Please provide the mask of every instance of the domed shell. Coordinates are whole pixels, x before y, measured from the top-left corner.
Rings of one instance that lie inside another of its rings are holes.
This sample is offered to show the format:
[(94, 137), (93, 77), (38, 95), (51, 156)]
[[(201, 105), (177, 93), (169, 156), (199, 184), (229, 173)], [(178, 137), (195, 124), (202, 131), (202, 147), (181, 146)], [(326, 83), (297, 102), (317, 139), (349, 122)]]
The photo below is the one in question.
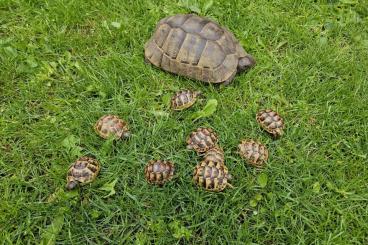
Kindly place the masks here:
[(97, 121), (94, 127), (98, 135), (105, 139), (107, 139), (111, 136), (113, 136), (117, 139), (130, 137), (130, 134), (127, 122), (126, 122), (115, 115), (104, 115)]
[(205, 128), (201, 127), (194, 131), (192, 132), (187, 139), (187, 147), (188, 149), (192, 149), (199, 153), (203, 153), (216, 146), (218, 141), (218, 138), (215, 132), (210, 128)]
[(180, 14), (160, 20), (152, 37), (145, 45), (145, 60), (166, 71), (181, 75), (198, 80), (211, 83), (230, 83), (238, 71), (242, 71), (252, 67), (255, 63), (253, 57), (246, 53), (232, 33), (212, 20), (192, 14)]
[(267, 110), (262, 110), (257, 113), (256, 118), (257, 122), (259, 123), (262, 128), (275, 137), (278, 137), (283, 135), (284, 123), (283, 118), (276, 112), (270, 109), (265, 109)]
[(199, 91), (183, 90), (179, 90), (171, 99), (171, 108), (174, 110), (182, 110), (186, 109), (190, 107), (196, 102), (197, 96), (201, 94)]
[(256, 141), (252, 140), (243, 140), (238, 146), (240, 156), (247, 161), (247, 163), (251, 165), (259, 168), (264, 166), (266, 161), (268, 160), (269, 152), (268, 154), (268, 149), (262, 144)]
[(217, 163), (224, 164), (224, 152), (220, 147), (216, 146), (207, 151), (204, 156), (204, 159), (208, 161), (211, 161), (217, 164)]
[(174, 164), (172, 162), (164, 160), (150, 160), (146, 166), (144, 171), (146, 180), (150, 183), (153, 184), (162, 185), (166, 183), (167, 181), (171, 180), (174, 174), (175, 170)]
[(232, 187), (228, 182), (231, 178), (231, 177), (226, 166), (220, 163), (215, 163), (208, 160), (204, 160), (196, 166), (194, 170), (193, 176), (193, 180), (195, 184), (206, 189), (210, 191), (222, 191), (228, 186)]
[(98, 174), (100, 170), (100, 166), (99, 162), (95, 159), (90, 157), (85, 156), (80, 158), (69, 167), (67, 175), (67, 182), (66, 189), (70, 190), (75, 188), (76, 186), (81, 185), (92, 182), (95, 179)]

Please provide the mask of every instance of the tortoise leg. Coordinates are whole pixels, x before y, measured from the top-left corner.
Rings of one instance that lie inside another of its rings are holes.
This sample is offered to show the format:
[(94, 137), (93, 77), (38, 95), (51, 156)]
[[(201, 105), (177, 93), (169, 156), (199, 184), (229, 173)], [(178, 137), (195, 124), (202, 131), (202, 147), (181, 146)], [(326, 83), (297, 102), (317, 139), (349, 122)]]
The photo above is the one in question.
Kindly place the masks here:
[(222, 83), (225, 87), (226, 86), (229, 85), (234, 78), (236, 74), (236, 72), (234, 72), (229, 78)]

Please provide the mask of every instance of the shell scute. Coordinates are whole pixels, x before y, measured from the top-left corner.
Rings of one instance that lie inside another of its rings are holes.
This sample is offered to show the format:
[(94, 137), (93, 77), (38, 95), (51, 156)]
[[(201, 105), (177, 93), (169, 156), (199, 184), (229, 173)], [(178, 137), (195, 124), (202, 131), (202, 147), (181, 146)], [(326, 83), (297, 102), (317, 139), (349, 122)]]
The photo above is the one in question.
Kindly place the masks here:
[(240, 144), (238, 146), (238, 151), (241, 157), (247, 161), (247, 163), (255, 167), (259, 168), (263, 167), (268, 159), (269, 153), (268, 154), (268, 149), (264, 145), (257, 141), (251, 140), (242, 140)]
[(185, 90), (181, 90), (177, 92), (176, 93), (171, 99), (171, 108), (174, 110), (181, 110), (186, 109), (190, 107), (195, 103), (197, 98), (201, 93), (202, 92), (197, 91)]
[(213, 162), (205, 159), (196, 166), (194, 170), (193, 176), (193, 180), (195, 184), (206, 189), (210, 191), (222, 191), (228, 186), (232, 186), (228, 182), (231, 178), (228, 171), (227, 167), (225, 165)]
[(256, 118), (257, 122), (259, 123), (261, 127), (273, 136), (278, 137), (283, 135), (284, 126), (284, 122), (282, 117), (276, 112), (270, 109), (265, 109), (267, 110), (262, 110), (257, 113)]
[[(211, 83), (230, 82), (238, 71), (239, 60), (251, 56), (247, 54), (232, 33), (212, 20), (192, 14), (184, 15), (180, 14), (162, 19), (158, 24), (152, 38), (145, 44), (145, 58), (154, 65), (167, 71), (194, 79)], [(254, 58), (250, 58), (248, 63), (242, 63), (248, 68), (255, 64)], [(229, 56), (233, 57), (227, 58)]]
[(144, 171), (145, 177), (147, 181), (148, 182), (152, 184), (162, 185), (166, 183), (167, 181), (171, 180), (173, 176), (175, 171), (175, 167), (173, 163), (169, 161), (161, 160), (152, 160), (147, 163), (147, 164)]
[(197, 129), (198, 130), (192, 132), (187, 139), (187, 148), (195, 150), (198, 153), (203, 153), (216, 146), (218, 141), (218, 138), (216, 133), (210, 128), (203, 128), (201, 127)]
[(111, 136), (115, 137), (117, 139), (124, 138), (128, 138), (130, 135), (130, 133), (127, 122), (126, 122), (115, 115), (105, 115), (100, 118), (96, 123), (94, 127), (95, 130), (97, 134), (101, 137), (105, 139), (107, 139)]
[(96, 178), (100, 170), (100, 165), (98, 161), (96, 159), (89, 157), (84, 156), (80, 158), (69, 167), (67, 174), (67, 184), (66, 188), (69, 190), (73, 189), (77, 186), (79, 185), (83, 185), (91, 182)]

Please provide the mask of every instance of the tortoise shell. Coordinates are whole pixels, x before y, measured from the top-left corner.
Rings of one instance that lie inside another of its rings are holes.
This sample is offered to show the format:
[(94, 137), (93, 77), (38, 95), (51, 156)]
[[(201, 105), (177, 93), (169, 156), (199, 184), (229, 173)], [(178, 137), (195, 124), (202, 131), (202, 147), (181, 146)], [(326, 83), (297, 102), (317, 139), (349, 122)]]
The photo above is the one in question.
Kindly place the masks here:
[(102, 138), (107, 139), (111, 136), (113, 136), (117, 139), (130, 137), (130, 134), (127, 122), (126, 122), (115, 115), (105, 115), (100, 118), (96, 123), (94, 127), (97, 134), (101, 136)]
[(81, 185), (92, 182), (96, 177), (98, 174), (100, 170), (100, 166), (99, 162), (95, 159), (90, 157), (85, 156), (80, 158), (69, 167), (67, 175), (67, 182), (66, 189), (70, 190), (74, 189), (77, 185)]
[(199, 91), (181, 90), (182, 91), (178, 91), (171, 99), (171, 108), (174, 110), (182, 110), (186, 109), (190, 107), (196, 102), (197, 96), (201, 94)]
[(173, 177), (175, 169), (174, 165), (172, 162), (163, 160), (150, 160), (146, 166), (144, 171), (146, 180), (150, 183), (153, 184), (162, 185), (168, 181)]
[(197, 129), (198, 130), (192, 132), (187, 139), (187, 147), (188, 149), (192, 149), (199, 153), (203, 153), (216, 146), (217, 142), (218, 142), (218, 138), (215, 132), (210, 128), (203, 128), (201, 127)]
[(243, 140), (238, 146), (240, 156), (244, 159), (251, 165), (255, 166), (256, 167), (263, 167), (265, 163), (268, 159), (268, 149), (262, 144), (256, 141), (252, 140)]
[(224, 152), (220, 147), (216, 146), (207, 151), (204, 156), (204, 159), (208, 160), (206, 161), (211, 161), (215, 163), (219, 163), (224, 164)]
[(237, 73), (243, 71), (251, 67), (255, 64), (255, 60), (251, 55), (247, 54), (232, 33), (212, 20), (192, 14), (177, 14), (160, 20), (151, 39), (145, 45), (145, 60), (166, 71), (188, 77), (193, 79), (211, 83), (222, 83), (229, 84)]
[(262, 128), (275, 137), (279, 137), (279, 136), (283, 135), (284, 123), (283, 119), (282, 119), (278, 113), (270, 109), (265, 109), (267, 110), (262, 110), (257, 113), (256, 118), (257, 122), (259, 123)]
[(222, 191), (228, 186), (232, 186), (228, 182), (231, 178), (231, 177), (226, 166), (220, 163), (216, 163), (209, 160), (204, 160), (195, 167), (193, 175), (193, 180), (197, 186), (203, 187), (207, 190), (212, 191)]

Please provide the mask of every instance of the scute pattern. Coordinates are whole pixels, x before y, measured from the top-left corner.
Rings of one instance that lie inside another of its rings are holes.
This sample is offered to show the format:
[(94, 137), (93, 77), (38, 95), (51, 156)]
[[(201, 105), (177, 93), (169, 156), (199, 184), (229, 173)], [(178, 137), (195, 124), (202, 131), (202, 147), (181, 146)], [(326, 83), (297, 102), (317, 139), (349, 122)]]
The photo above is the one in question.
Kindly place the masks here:
[(270, 109), (265, 109), (267, 110), (261, 110), (261, 111), (257, 113), (256, 119), (258, 123), (259, 123), (261, 127), (275, 137), (278, 137), (283, 135), (284, 123), (283, 118), (276, 112)]
[(268, 159), (269, 154), (267, 149), (264, 145), (259, 142), (252, 140), (243, 140), (238, 146), (240, 156), (248, 162), (249, 164), (258, 168), (263, 167)]
[(173, 73), (186, 76), (194, 79), (213, 83), (230, 82), (237, 72), (238, 60), (248, 55), (236, 40), (233, 34), (213, 21), (208, 19), (191, 14), (184, 15), (180, 14), (162, 19), (158, 24), (152, 38), (145, 44), (145, 56), (146, 60), (156, 66)]
[(220, 147), (216, 146), (210, 149), (205, 153), (204, 158), (206, 161), (210, 161), (216, 164), (220, 164), (224, 165), (224, 152)]
[(193, 65), (194, 66), (198, 65), (200, 59), (202, 54), (202, 52), (197, 52), (197, 50), (201, 50), (203, 51), (206, 45), (207, 41), (203, 39), (197, 35), (191, 34), (187, 34), (186, 38), (179, 52), (178, 58), (180, 63), (185, 64)]
[(203, 153), (216, 146), (218, 141), (218, 138), (215, 132), (210, 128), (203, 128), (201, 127), (197, 129), (198, 130), (192, 132), (189, 136), (187, 140), (187, 148), (195, 150), (198, 153)]
[(219, 163), (215, 163), (211, 161), (205, 159), (195, 167), (193, 175), (193, 180), (197, 185), (206, 189), (210, 191), (222, 191), (228, 186), (232, 186), (228, 182), (231, 178), (225, 165)]
[(144, 171), (146, 180), (150, 183), (153, 184), (162, 185), (166, 183), (167, 181), (171, 180), (174, 174), (175, 170), (174, 164), (172, 162), (163, 160), (150, 160), (146, 166)]
[(107, 139), (112, 135), (116, 138), (119, 139), (123, 137), (129, 137), (130, 133), (129, 131), (128, 124), (117, 116), (115, 115), (105, 115), (100, 118), (96, 123), (94, 127), (97, 134), (101, 136), (102, 138)]
[(94, 180), (98, 174), (100, 170), (100, 166), (99, 162), (95, 159), (90, 157), (85, 156), (80, 158), (69, 167), (67, 175), (67, 187), (65, 187), (69, 190), (74, 189), (77, 185), (81, 184), (85, 184), (90, 182)]
[(171, 99), (171, 108), (174, 110), (182, 110), (191, 107), (195, 102), (198, 95), (200, 95), (200, 92), (198, 91), (184, 90), (179, 90)]

